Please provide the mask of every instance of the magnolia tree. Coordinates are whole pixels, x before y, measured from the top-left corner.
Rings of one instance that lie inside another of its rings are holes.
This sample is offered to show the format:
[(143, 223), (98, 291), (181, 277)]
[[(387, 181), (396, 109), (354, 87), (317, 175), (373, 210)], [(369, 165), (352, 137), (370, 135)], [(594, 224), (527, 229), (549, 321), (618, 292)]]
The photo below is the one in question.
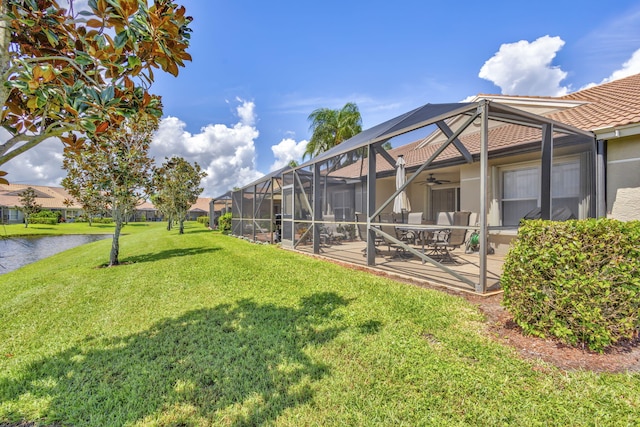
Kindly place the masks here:
[(119, 264), (119, 241), (120, 233), (128, 215), (132, 213), (137, 205), (151, 193), (151, 177), (153, 161), (149, 156), (149, 145), (153, 132), (158, 127), (158, 120), (154, 117), (143, 114), (126, 119), (117, 126), (109, 129), (93, 140), (86, 140), (80, 150), (66, 149), (64, 155), (63, 166), (69, 174), (63, 181), (63, 185), (73, 197), (79, 200), (86, 194), (100, 194), (102, 199), (110, 208), (115, 225), (109, 264), (111, 266)]
[(24, 214), (24, 220), (25, 228), (27, 228), (29, 223), (30, 215), (38, 213), (41, 209), (41, 205), (37, 203), (36, 199), (37, 195), (35, 191), (32, 187), (29, 187), (20, 194), (20, 199), (21, 206), (15, 206)]
[(0, 0), (0, 69), (5, 85), (0, 85), (1, 125), (11, 136), (0, 145), (0, 165), (51, 137), (59, 137), (68, 149), (79, 151), (86, 139), (106, 141), (100, 135), (113, 128), (120, 128), (129, 117), (145, 115), (161, 117), (162, 109), (158, 98), (149, 93), (149, 88), (154, 79), (154, 69), (159, 69), (177, 76), (179, 67), (192, 58), (186, 51), (189, 44), (191, 18), (186, 16), (184, 7), (176, 5), (170, 0), (154, 0), (149, 7), (147, 0), (88, 0), (88, 8), (74, 11), (73, 0), (61, 4), (55, 0)]
[(184, 234), (184, 224), (189, 210), (203, 190), (200, 186), (201, 180), (208, 175), (203, 171), (196, 161), (193, 165), (180, 157), (175, 156), (165, 160), (161, 167), (155, 169), (153, 176), (153, 185), (156, 191), (152, 200), (157, 208), (168, 217), (168, 229), (171, 229), (171, 223), (174, 219), (178, 221), (179, 225), (179, 234)]

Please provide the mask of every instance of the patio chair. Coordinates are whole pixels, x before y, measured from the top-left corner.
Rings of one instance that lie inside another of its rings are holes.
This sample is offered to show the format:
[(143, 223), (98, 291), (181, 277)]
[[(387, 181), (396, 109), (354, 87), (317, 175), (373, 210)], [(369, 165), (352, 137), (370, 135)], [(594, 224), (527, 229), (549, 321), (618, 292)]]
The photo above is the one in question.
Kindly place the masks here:
[(335, 222), (335, 215), (323, 215), (323, 220), (329, 223), (324, 224), (322, 230), (320, 234), (321, 240), (327, 244), (339, 243), (348, 237), (346, 233), (338, 232), (337, 228), (337, 224)]
[[(413, 244), (417, 244), (421, 233), (414, 230), (404, 230), (399, 234), (401, 239), (402, 240)], [(406, 225), (409, 226), (414, 225), (418, 225), (422, 224), (422, 212), (413, 212), (408, 214), (408, 217)]]
[[(376, 239), (380, 239), (379, 246), (387, 246), (389, 254), (393, 254), (393, 257), (405, 257), (407, 254), (405, 248), (404, 248), (395, 242), (384, 236), (376, 234)], [(383, 225), (374, 227), (387, 234), (394, 237), (399, 240), (402, 240), (402, 235), (398, 233), (397, 229), (393, 223), (388, 223), (390, 224), (383, 223)]]
[[(437, 259), (441, 262), (446, 262), (457, 263), (450, 251), (466, 244), (467, 229), (461, 228), (453, 228), (440, 230), (434, 233), (432, 240), (429, 244), (430, 253), (428, 255), (433, 258)], [(441, 212), (438, 216), (438, 222), (444, 222), (451, 220), (451, 225), (456, 226), (468, 226), (469, 222), (470, 212)]]
[[(356, 220), (359, 237), (362, 241), (367, 242), (367, 228), (364, 222), (366, 218), (365, 214), (359, 213), (355, 213), (355, 218)], [(375, 234), (374, 243), (376, 255), (380, 252), (378, 248), (379, 245), (384, 243), (384, 239), (377, 234)], [(362, 251), (364, 256), (366, 256), (366, 246)]]
[(410, 224), (421, 224), (422, 222), (422, 212), (412, 212), (408, 214), (408, 218), (407, 223)]

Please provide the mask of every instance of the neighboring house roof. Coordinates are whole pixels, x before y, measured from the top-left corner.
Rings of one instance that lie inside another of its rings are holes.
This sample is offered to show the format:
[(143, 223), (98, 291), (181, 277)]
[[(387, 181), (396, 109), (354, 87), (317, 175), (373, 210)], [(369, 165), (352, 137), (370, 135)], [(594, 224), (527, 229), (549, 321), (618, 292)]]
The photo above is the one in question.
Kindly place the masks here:
[[(23, 184), (0, 184), (0, 206), (13, 207), (22, 205), (20, 199), (23, 192), (30, 187), (34, 189), (36, 196), (36, 202), (45, 209), (83, 209), (64, 188)], [(65, 199), (72, 202), (69, 206), (65, 205)]]
[[(585, 130), (592, 131), (599, 138), (618, 136), (625, 136), (624, 132), (613, 132), (617, 128), (640, 134), (640, 73), (632, 76), (589, 88), (560, 97), (543, 97), (495, 95), (477, 95), (476, 100), (487, 99), (508, 104), (521, 109)], [(538, 142), (541, 138), (541, 131), (535, 128), (510, 124), (493, 125), (489, 130), (489, 151), (495, 153)], [(442, 133), (437, 131), (422, 139), (387, 151), (394, 159), (403, 154), (407, 168), (422, 165), (436, 150), (446, 138)], [(331, 175), (352, 178), (367, 174), (367, 162), (365, 158), (363, 165), (359, 162), (336, 171)], [(478, 127), (478, 131), (466, 131), (460, 138), (471, 153), (476, 155), (480, 150), (480, 133)], [(438, 156), (438, 161), (457, 158), (461, 155), (451, 146)], [(393, 171), (394, 167), (381, 157), (377, 156), (377, 172)]]
[(151, 211), (156, 210), (156, 208), (151, 202), (147, 201), (142, 201), (136, 206), (136, 210), (143, 211), (143, 210), (147, 211)]
[(209, 212), (210, 202), (213, 198), (198, 198), (195, 204), (191, 206), (192, 207), (188, 210), (191, 212)]

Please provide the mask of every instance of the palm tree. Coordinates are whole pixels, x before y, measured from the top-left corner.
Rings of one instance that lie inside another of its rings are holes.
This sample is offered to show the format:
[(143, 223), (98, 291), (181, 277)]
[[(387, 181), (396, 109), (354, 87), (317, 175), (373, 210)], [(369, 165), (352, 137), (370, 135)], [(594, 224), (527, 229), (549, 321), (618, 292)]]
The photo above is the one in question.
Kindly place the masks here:
[(312, 132), (312, 136), (303, 155), (303, 161), (307, 156), (312, 157), (324, 152), (357, 134), (362, 131), (362, 121), (360, 113), (355, 103), (347, 103), (342, 109), (336, 110), (325, 108), (316, 109), (310, 114), (308, 118), (311, 123), (310, 128)]

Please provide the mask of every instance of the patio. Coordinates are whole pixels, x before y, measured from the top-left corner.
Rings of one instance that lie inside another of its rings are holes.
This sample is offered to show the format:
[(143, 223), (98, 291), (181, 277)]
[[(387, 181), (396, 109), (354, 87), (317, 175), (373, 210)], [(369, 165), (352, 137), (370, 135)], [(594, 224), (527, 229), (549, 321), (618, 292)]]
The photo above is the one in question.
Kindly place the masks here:
[[(294, 168), (287, 167), (274, 172), (232, 193), (232, 234), (255, 241), (281, 243), (283, 247), (397, 275), (405, 278), (482, 294), (490, 294), (498, 290), (504, 255), (518, 228), (519, 220), (537, 208), (542, 219), (553, 219), (557, 210), (569, 212), (571, 217), (584, 218), (597, 216), (596, 189), (601, 183), (597, 165), (602, 161), (592, 133), (500, 103), (482, 100), (477, 102), (456, 104), (428, 104), (366, 130), (311, 160)], [(453, 255), (458, 262), (447, 262), (449, 242), (434, 244), (429, 252), (399, 236), (398, 229), (411, 227), (415, 233), (426, 235), (435, 226), (460, 237)], [(384, 147), (385, 142), (405, 134), (413, 134), (414, 142), (390, 149)], [(465, 221), (442, 225), (439, 220), (442, 214), (457, 215), (466, 213)], [(477, 236), (476, 252), (466, 254), (464, 248), (472, 231)]]
[[(368, 266), (365, 254), (366, 242), (359, 240), (349, 240), (329, 245), (322, 245), (320, 252), (317, 256), (342, 263), (385, 273), (402, 279), (435, 286), (441, 286), (453, 289), (476, 293), (474, 287), (468, 285), (441, 269), (414, 256), (404, 255), (393, 248), (389, 251), (386, 246), (379, 247), (375, 257), (375, 266)], [(458, 263), (444, 265), (471, 281), (478, 281), (479, 273), (479, 252), (465, 253), (464, 248), (459, 248), (451, 252)], [(505, 256), (494, 254), (487, 256), (487, 289), (484, 295), (491, 295), (499, 291), (499, 280)], [(295, 249), (306, 254), (313, 254), (313, 244), (298, 244)]]

